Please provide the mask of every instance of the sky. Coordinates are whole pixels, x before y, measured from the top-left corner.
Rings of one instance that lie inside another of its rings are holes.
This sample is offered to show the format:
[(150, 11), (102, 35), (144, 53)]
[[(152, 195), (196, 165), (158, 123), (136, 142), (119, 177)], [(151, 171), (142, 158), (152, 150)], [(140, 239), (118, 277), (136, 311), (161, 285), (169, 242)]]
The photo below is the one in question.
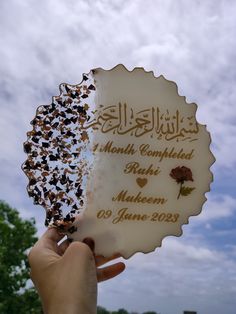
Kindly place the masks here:
[(177, 82), (180, 95), (185, 95), (188, 102), (198, 103), (197, 119), (200, 123), (205, 124), (212, 137), (211, 149), (217, 160), (211, 169), (214, 175), (214, 180), (200, 216), (190, 218), (190, 224), (183, 226), (183, 234), (180, 238), (168, 237), (163, 241), (162, 247), (149, 254), (138, 253), (126, 262), (126, 271), (118, 277), (99, 285), (98, 303), (112, 310), (124, 307), (130, 311), (143, 312), (149, 310), (154, 310), (162, 314), (180, 314), (185, 310), (195, 310), (199, 314), (235, 314), (236, 302), (236, 197), (235, 193), (236, 135), (236, 39), (235, 35), (236, 23), (236, 2), (232, 0), (145, 0), (121, 1), (95, 0), (40, 0), (10, 0), (0, 2), (0, 180), (0, 198), (19, 210), (23, 218), (35, 217), (39, 236), (44, 230), (44, 209), (33, 204), (26, 192), (27, 179), (21, 169), (21, 165), (26, 158), (22, 145), (26, 138), (26, 132), (32, 129), (30, 123), (38, 106), (49, 104), (52, 96), (59, 94), (58, 85), (63, 82), (74, 84), (80, 83), (83, 73), (87, 73), (93, 68), (99, 67), (109, 69), (122, 62), (130, 71), (137, 66), (143, 67), (148, 71), (153, 70), (156, 76), (162, 74), (168, 79)]

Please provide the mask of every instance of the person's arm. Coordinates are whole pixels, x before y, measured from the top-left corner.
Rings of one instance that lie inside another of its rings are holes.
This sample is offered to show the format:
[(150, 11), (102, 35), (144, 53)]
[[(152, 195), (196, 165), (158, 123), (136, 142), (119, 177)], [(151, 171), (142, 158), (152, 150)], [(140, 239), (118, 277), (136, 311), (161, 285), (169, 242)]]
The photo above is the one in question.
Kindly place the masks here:
[(93, 251), (94, 247), (94, 243), (92, 239), (85, 239), (84, 243), (80, 242), (74, 242), (70, 243), (68, 240), (64, 240), (59, 246), (58, 243), (64, 236), (60, 235), (55, 228), (49, 228), (30, 251), (29, 257), (29, 261), (31, 269), (31, 277), (40, 296), (45, 314), (93, 314), (97, 313), (97, 282), (103, 281), (114, 277), (121, 273), (125, 268), (124, 263), (119, 262), (109, 266), (101, 268), (96, 268), (120, 256), (117, 254), (109, 258), (105, 258), (101, 256), (94, 257)]

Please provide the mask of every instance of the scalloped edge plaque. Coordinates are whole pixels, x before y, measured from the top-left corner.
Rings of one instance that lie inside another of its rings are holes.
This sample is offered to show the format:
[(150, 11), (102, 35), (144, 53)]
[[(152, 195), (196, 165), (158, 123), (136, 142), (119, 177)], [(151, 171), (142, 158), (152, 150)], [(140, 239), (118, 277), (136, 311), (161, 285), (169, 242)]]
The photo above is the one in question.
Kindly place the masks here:
[(163, 76), (155, 77), (153, 72), (147, 72), (142, 68), (135, 68), (130, 72), (121, 63), (110, 70), (98, 68), (83, 76), (82, 82), (76, 85), (60, 84), (60, 95), (53, 97), (50, 105), (38, 107), (35, 117), (31, 123), (34, 128), (27, 133), (29, 139), (23, 144), (28, 157), (22, 168), (30, 180), (27, 189), (35, 204), (41, 204), (46, 210), (46, 225), (54, 225), (74, 240), (82, 240), (87, 237), (92, 237), (95, 242), (95, 254), (109, 256), (118, 251), (124, 258), (128, 258), (136, 252), (148, 253), (160, 246), (163, 238), (169, 235), (180, 236), (182, 232), (182, 225), (188, 223), (189, 217), (199, 214), (206, 199), (205, 193), (209, 191), (213, 177), (209, 167), (216, 161), (209, 148), (211, 142), (210, 135), (205, 126), (196, 121), (197, 104), (187, 103), (185, 97), (179, 95), (177, 86), (174, 82), (166, 80)]

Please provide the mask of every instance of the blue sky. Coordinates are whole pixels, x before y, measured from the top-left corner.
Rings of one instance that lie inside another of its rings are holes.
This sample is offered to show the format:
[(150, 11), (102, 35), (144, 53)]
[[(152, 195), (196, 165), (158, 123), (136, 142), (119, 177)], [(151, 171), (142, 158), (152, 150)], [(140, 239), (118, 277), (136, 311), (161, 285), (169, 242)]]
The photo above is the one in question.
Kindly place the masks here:
[(0, 197), (19, 210), (23, 218), (36, 217), (39, 236), (43, 232), (44, 211), (41, 207), (33, 205), (26, 192), (27, 179), (20, 167), (26, 158), (21, 145), (26, 139), (26, 132), (31, 128), (30, 123), (38, 105), (49, 104), (52, 96), (59, 94), (58, 85), (63, 82), (75, 84), (80, 82), (82, 73), (96, 67), (111, 68), (121, 62), (130, 70), (137, 66), (141, 66), (148, 70), (153, 70), (156, 76), (163, 74), (167, 79), (174, 80), (178, 85), (180, 94), (186, 96), (188, 102), (196, 102), (198, 106), (197, 117), (200, 123), (206, 124), (212, 136), (212, 150), (217, 160), (212, 169), (215, 179), (201, 215), (191, 218), (189, 225), (184, 226), (184, 235), (179, 238), (170, 237), (165, 239), (161, 248), (150, 254), (137, 254), (126, 262), (128, 269), (118, 278), (99, 285), (99, 304), (111, 309), (124, 307), (132, 311), (156, 310), (163, 314), (181, 314), (184, 309), (197, 310), (199, 314), (235, 314), (236, 274), (236, 197), (235, 193), (236, 135), (236, 60), (235, 56), (236, 46), (235, 32), (236, 26), (236, 2), (229, 0), (173, 0), (121, 1), (95, 0), (91, 1), (71, 0), (65, 1), (57, 0), (10, 0), (0, 2), (0, 161)]

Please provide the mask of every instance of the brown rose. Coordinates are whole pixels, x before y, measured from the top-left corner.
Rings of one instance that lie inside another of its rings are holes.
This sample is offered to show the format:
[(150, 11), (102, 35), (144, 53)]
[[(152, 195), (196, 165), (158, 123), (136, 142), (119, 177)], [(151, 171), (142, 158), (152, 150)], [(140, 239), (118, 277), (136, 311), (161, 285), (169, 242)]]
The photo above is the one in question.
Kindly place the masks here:
[(188, 168), (184, 166), (181, 167), (179, 166), (171, 170), (170, 175), (178, 184), (180, 184), (179, 192), (177, 198), (178, 200), (181, 195), (184, 196), (186, 196), (190, 194), (196, 188), (194, 187), (189, 187), (183, 186), (184, 182), (187, 181), (194, 181), (192, 175), (192, 171)]
[(188, 168), (184, 166), (181, 167), (179, 166), (171, 170), (170, 175), (173, 179), (175, 179), (177, 183), (184, 183), (184, 181), (193, 181), (192, 175), (192, 171)]

